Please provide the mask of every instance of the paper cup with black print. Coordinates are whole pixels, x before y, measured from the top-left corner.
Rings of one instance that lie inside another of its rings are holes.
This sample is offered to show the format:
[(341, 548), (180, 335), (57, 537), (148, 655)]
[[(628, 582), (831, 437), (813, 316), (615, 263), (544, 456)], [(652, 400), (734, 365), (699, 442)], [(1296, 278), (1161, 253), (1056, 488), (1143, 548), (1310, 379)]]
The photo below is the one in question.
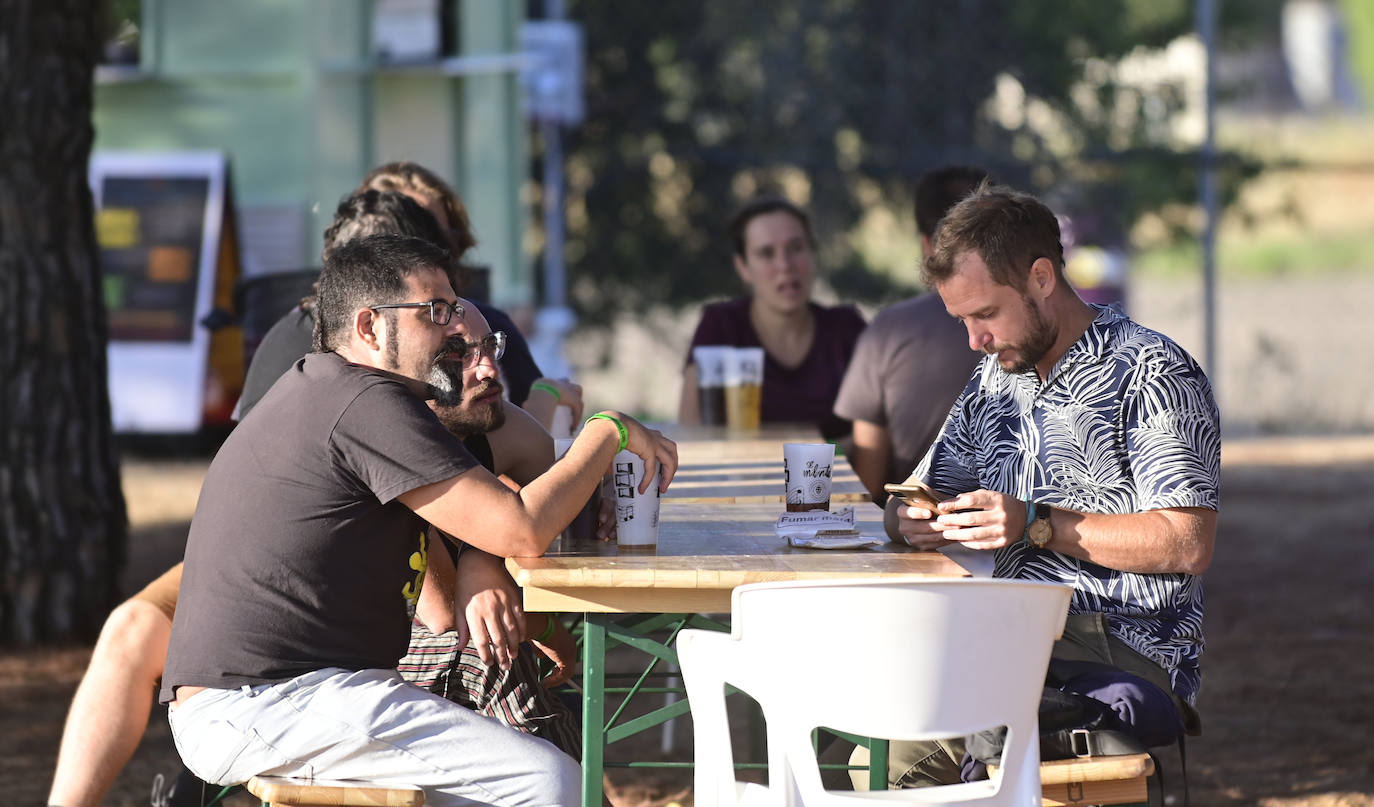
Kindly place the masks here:
[(784, 465), (786, 509), (789, 513), (813, 510), (830, 510), (832, 468), (834, 460), (834, 445), (827, 443), (784, 443)]
[(639, 488), (645, 473), (644, 459), (629, 451), (619, 451), (613, 460), (611, 485), (614, 496), (619, 547), (621, 551), (655, 552), (657, 545), (660, 503), (658, 479), (660, 471), (656, 474), (647, 491), (640, 493)]

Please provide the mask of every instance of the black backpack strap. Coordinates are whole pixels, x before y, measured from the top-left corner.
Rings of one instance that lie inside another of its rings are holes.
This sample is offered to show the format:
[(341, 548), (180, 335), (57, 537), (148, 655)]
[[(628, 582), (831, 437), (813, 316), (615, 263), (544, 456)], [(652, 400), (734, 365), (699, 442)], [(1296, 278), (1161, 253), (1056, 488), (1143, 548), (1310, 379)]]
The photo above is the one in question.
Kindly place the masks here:
[(1042, 735), (1041, 742), (1042, 750), (1047, 746), (1063, 750), (1064, 755), (1058, 758), (1079, 758), (1095, 756), (1111, 756), (1143, 753), (1147, 750), (1139, 740), (1125, 732), (1107, 729), (1095, 729), (1076, 728), (1062, 730), (1049, 735)]

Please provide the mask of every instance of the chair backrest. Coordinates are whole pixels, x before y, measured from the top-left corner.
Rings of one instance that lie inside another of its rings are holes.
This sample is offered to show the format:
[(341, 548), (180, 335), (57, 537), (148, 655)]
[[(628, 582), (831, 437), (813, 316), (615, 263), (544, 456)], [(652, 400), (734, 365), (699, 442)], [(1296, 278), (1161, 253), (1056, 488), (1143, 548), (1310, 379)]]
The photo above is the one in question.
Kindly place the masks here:
[[(1009, 580), (951, 579), (947, 580), (844, 580), (752, 584), (734, 590), (732, 641), (715, 644), (717, 658), (695, 660), (678, 645), (685, 678), (697, 663), (712, 664), (729, 654), (724, 680), (753, 695), (763, 709), (769, 734), (770, 782), (796, 788), (804, 803), (822, 802), (819, 775), (809, 741), (811, 730), (819, 726), (871, 737), (901, 740), (922, 740), (959, 736), (1001, 725), (1010, 727), (999, 780), (960, 797), (978, 796), (967, 804), (1039, 803), (1038, 757), (1036, 712), (1053, 641), (1062, 633), (1071, 589), (1057, 584)], [(1033, 789), (1033, 801), (1014, 802), (1015, 793)], [(695, 715), (697, 697), (688, 681)]]

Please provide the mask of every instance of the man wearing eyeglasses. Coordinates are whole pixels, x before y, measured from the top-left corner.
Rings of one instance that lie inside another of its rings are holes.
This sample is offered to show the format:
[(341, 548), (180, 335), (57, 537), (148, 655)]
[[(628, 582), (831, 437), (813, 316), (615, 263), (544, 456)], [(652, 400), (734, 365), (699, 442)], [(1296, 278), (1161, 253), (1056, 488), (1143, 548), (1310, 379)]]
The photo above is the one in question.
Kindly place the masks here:
[(320, 279), (316, 326), (322, 353), (311, 353), (283, 377), (224, 443), (207, 473), (187, 545), (185, 571), (159, 700), (170, 703), (173, 733), (184, 762), (206, 781), (231, 784), (261, 774), (415, 783), (425, 789), (428, 804), (572, 804), (578, 800), (579, 771), (572, 760), (552, 747), (403, 682), (393, 668), (409, 641), (408, 607), (418, 595), (426, 554), (425, 522), (495, 556), (538, 556), (589, 497), (619, 447), (641, 455), (650, 471), (662, 465), (664, 487), (676, 470), (675, 444), (615, 411), (595, 414), (562, 461), (516, 493), (485, 471), (423, 402), (460, 403), (466, 363), (490, 363), (480, 343), (472, 350), (466, 312), (443, 271), (447, 253), (418, 239), (374, 235), (345, 245), (328, 258)]
[[(458, 574), (440, 536), (431, 537), (427, 571), (408, 650), (398, 667), (407, 681), (553, 743), (574, 758), (580, 758), (580, 734), (575, 716), (546, 688), (570, 677), (577, 650), (572, 638), (553, 614), (523, 615), (517, 589), (504, 569), (504, 559), (471, 549), (462, 553), (462, 574)], [(145, 733), (152, 696), (162, 675), (183, 570), (180, 562), (110, 614), (64, 729), (60, 758), (48, 803), (68, 807), (98, 804)], [(492, 333), (479, 312), (465, 312), (471, 335), (461, 404), (434, 409), (440, 420), (489, 469), (524, 485), (547, 470), (553, 460), (552, 441), (539, 423), (521, 408), (505, 406), (502, 384), (491, 362), (501, 359), (505, 338)], [(201, 804), (205, 788), (186, 771), (157, 788), (169, 805)], [(538, 652), (553, 662), (556, 671), (541, 685), (535, 650), (521, 641), (534, 642)]]
[[(576, 759), (581, 757), (581, 734), (576, 717), (548, 688), (565, 682), (573, 673), (577, 652), (574, 640), (554, 614), (524, 614), (518, 588), (505, 569), (505, 559), (470, 547), (452, 553), (450, 540), (437, 536), (431, 537), (427, 573), (417, 606), (408, 651), (397, 667), (406, 680), (520, 730), (545, 738)], [(501, 378), (496, 366), (506, 345), (505, 333), (492, 332), (480, 312), (468, 310), (465, 317), (470, 333), (461, 404), (434, 407), (435, 415), (490, 469), (499, 472), (516, 485), (526, 484), (547, 470), (553, 461), (552, 440), (533, 416), (519, 407), (506, 405)], [(552, 663), (554, 670), (542, 682), (539, 670), (540, 655)]]
[[(443, 538), (433, 536), (409, 651), (398, 667), (407, 680), (511, 726), (549, 740), (575, 758), (580, 756), (580, 734), (575, 716), (548, 689), (571, 675), (577, 647), (553, 615), (523, 615), (517, 590), (504, 568), (504, 559), (471, 549), (462, 553), (461, 572), (455, 569)], [(69, 714), (48, 803), (70, 807), (98, 804), (131, 756), (146, 729), (153, 694), (162, 675), (183, 566), (180, 562), (110, 614)], [(507, 340), (495, 336), (479, 352), (502, 365), (499, 377), (489, 361), (467, 363), (462, 403), (434, 408), (437, 416), (488, 469), (522, 485), (547, 470), (553, 459), (552, 444), (541, 422), (521, 408), (504, 406)], [(340, 201), (323, 245), (326, 255), (351, 239), (383, 233), (414, 236), (438, 244), (443, 237), (429, 212), (401, 193), (372, 191), (354, 192)], [(314, 295), (272, 327), (253, 358), (241, 405), (245, 417), (274, 381), (311, 350)], [(204, 790), (185, 770), (167, 795), (168, 804), (188, 804)], [(485, 342), (490, 329), (482, 315), (469, 307), (466, 316), (471, 343)], [(554, 672), (541, 686), (538, 655), (553, 661)]]

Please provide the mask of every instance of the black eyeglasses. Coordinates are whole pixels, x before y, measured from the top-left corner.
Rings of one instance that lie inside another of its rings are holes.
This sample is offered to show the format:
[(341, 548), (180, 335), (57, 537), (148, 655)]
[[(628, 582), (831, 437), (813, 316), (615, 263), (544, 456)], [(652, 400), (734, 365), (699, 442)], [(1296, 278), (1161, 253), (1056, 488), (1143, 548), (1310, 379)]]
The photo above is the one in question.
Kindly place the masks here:
[(507, 345), (507, 335), (500, 330), (489, 334), (478, 341), (463, 343), (462, 359), (465, 369), (471, 369), (479, 363), (482, 356), (486, 356), (495, 362), (502, 358)]
[(462, 305), (441, 300), (431, 300), (433, 301), (373, 305), (368, 307), (374, 310), (404, 308), (418, 308), (425, 307), (429, 308), (430, 319), (434, 324), (442, 326), (449, 324), (455, 311), (460, 319), (465, 317), (465, 310)]

